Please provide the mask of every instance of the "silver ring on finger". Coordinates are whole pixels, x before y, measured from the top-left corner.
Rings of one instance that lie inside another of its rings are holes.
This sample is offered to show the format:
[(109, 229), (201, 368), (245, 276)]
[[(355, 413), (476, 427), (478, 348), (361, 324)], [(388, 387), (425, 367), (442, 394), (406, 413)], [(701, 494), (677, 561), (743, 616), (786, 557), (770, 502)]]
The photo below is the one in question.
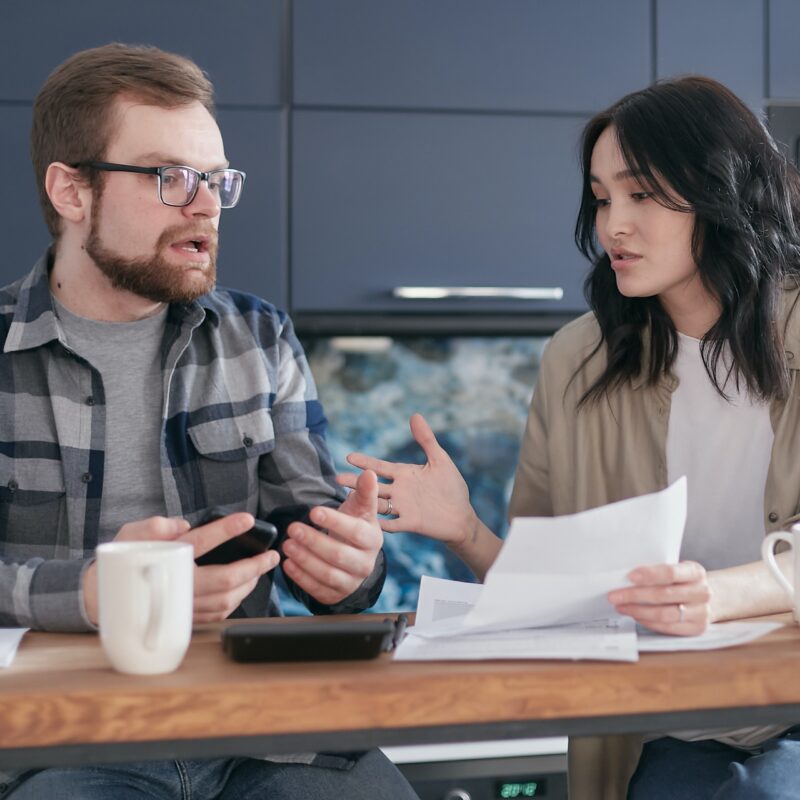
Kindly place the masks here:
[(387, 509), (386, 514), (389, 515), (393, 515), (394, 511), (392, 502), (391, 498), (387, 498)]
[(678, 618), (678, 623), (684, 622), (685, 616), (685, 606), (682, 602), (677, 605), (679, 615)]

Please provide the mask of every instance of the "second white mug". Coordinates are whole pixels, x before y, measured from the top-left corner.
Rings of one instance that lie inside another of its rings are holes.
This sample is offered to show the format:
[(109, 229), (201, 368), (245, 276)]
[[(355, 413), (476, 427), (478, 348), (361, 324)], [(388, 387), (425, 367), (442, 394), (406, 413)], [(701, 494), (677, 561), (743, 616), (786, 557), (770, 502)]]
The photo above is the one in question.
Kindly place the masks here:
[[(795, 622), (800, 621), (800, 593), (798, 593), (798, 580), (800, 580), (800, 523), (792, 525), (791, 531), (777, 531), (767, 535), (762, 544), (762, 557), (775, 578), (790, 598), (792, 602), (792, 611)], [(790, 545), (793, 551), (794, 569), (794, 587), (783, 573), (776, 562), (774, 549), (776, 544), (781, 541)]]

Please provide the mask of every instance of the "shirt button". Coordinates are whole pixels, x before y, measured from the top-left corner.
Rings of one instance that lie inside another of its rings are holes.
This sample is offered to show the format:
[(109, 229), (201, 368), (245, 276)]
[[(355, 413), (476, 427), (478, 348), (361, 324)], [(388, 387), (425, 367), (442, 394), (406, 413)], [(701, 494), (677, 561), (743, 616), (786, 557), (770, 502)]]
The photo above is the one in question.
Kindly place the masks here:
[(772, 523), (774, 523), (778, 521), (779, 517), (779, 515), (775, 512), (773, 511), (768, 514), (768, 520)]
[(246, 435), (245, 435), (242, 440), (245, 447), (251, 447), (254, 443), (252, 438)]
[(10, 479), (7, 484), (7, 488), (12, 492), (16, 491), (18, 488), (18, 482), (14, 479)]
[(86, 483), (87, 484), (91, 482), (93, 478), (92, 474), (90, 472), (86, 472), (82, 474), (81, 478), (82, 482)]
[(93, 396), (88, 396), (85, 401), (87, 406), (92, 406), (95, 404), (95, 400)]

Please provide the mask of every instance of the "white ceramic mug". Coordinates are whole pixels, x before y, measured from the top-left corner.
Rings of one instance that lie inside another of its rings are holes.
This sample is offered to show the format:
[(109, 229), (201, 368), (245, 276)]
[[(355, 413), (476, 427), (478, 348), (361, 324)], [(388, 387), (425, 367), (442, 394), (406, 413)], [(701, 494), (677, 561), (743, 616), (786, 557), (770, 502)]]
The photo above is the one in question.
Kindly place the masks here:
[(101, 644), (115, 669), (133, 674), (154, 674), (171, 672), (179, 666), (189, 645), (192, 630), (194, 557), (193, 547), (186, 542), (129, 541), (104, 543), (96, 549), (97, 564), (99, 625)]
[[(800, 621), (800, 593), (797, 588), (800, 577), (800, 523), (792, 526), (791, 531), (777, 531), (767, 535), (762, 544), (762, 556), (773, 575), (792, 601), (792, 609), (795, 622)], [(776, 563), (774, 550), (775, 544), (780, 541), (786, 542), (791, 546), (794, 556), (794, 574), (795, 586), (791, 584)]]

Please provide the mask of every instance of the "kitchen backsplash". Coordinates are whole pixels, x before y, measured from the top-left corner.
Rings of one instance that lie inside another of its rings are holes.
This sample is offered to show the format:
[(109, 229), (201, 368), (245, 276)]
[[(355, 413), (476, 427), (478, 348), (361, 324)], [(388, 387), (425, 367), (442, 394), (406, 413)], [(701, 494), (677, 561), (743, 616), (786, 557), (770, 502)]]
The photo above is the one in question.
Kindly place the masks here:
[[(527, 410), (546, 337), (349, 338), (309, 338), (303, 342), (329, 423), (328, 440), (338, 471), (349, 470), (345, 455), (355, 450), (393, 461), (424, 463), (423, 453), (411, 437), (407, 420), (415, 411), (423, 414), (467, 481), (473, 505), (486, 525), (503, 536), (507, 526), (505, 511), (512, 486)], [(389, 568), (385, 589), (373, 611), (415, 610), (420, 577), (424, 574), (464, 580), (474, 579), (464, 565), (441, 544), (421, 536), (403, 533), (384, 536)], [(283, 588), (278, 580), (282, 604), (287, 615), (307, 613)]]

